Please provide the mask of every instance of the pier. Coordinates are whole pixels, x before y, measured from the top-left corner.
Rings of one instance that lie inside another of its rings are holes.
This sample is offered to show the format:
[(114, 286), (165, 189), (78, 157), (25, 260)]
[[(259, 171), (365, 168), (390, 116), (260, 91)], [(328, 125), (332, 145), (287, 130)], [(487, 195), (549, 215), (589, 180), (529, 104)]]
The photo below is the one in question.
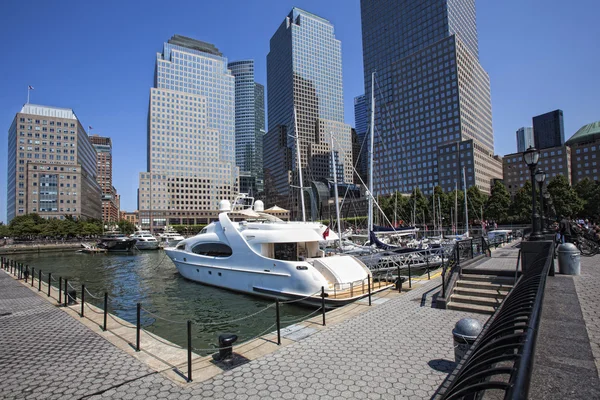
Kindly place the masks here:
[[(282, 346), (276, 344), (277, 337), (272, 332), (233, 350), (249, 359), (245, 364), (226, 370), (211, 362), (209, 357), (195, 355), (193, 363), (194, 381), (187, 383), (185, 378), (185, 350), (143, 334), (140, 353), (134, 350), (135, 330), (126, 321), (114, 320), (105, 334), (91, 309), (82, 319), (77, 305), (60, 308), (43, 293), (2, 271), (0, 275), (0, 336), (2, 345), (0, 369), (5, 378), (0, 385), (0, 398), (155, 398), (171, 396), (182, 399), (204, 397), (245, 399), (256, 398), (384, 398), (413, 399), (431, 398), (455, 366), (451, 330), (460, 318), (471, 317), (486, 322), (487, 315), (439, 309), (434, 306), (441, 287), (441, 278), (432, 272), (432, 280), (413, 281), (413, 290), (391, 291), (374, 300), (370, 308), (365, 299), (327, 314), (327, 326), (322, 326), (319, 315), (282, 331)], [(585, 387), (589, 399), (598, 394), (598, 361), (600, 357), (600, 327), (597, 320), (600, 280), (598, 269), (600, 256), (582, 259), (582, 276), (549, 278), (534, 371), (531, 381), (530, 398), (584, 398), (572, 395), (580, 387)], [(508, 246), (492, 252), (492, 256), (482, 260), (475, 268), (507, 269), (515, 267), (519, 248)], [(565, 342), (558, 333), (578, 326), (575, 349), (566, 351)], [(580, 315), (579, 320), (560, 321), (560, 300), (567, 295), (570, 314)], [(566, 384), (579, 375), (578, 386)], [(556, 379), (566, 372), (569, 379)]]

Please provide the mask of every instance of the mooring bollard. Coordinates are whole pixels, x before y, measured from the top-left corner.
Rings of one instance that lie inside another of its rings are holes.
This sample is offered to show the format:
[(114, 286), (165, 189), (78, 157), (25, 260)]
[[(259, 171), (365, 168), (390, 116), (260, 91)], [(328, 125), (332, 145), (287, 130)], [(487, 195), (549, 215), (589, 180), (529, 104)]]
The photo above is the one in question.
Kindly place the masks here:
[(321, 298), (322, 316), (322, 325), (324, 326), (326, 325), (325, 314), (325, 295), (324, 286), (322, 286), (321, 289)]
[(188, 376), (187, 381), (190, 382), (192, 381), (192, 339), (191, 328), (192, 324), (190, 319), (187, 322), (187, 343), (188, 371)]
[(83, 319), (84, 315), (84, 311), (85, 297), (85, 286), (86, 285), (82, 284), (81, 295), (81, 316)]
[(108, 294), (109, 293), (105, 292), (104, 297), (104, 307), (103, 326), (103, 331), (106, 331), (107, 329), (107, 314), (108, 298)]
[(136, 335), (136, 351), (139, 352), (140, 350), (140, 341), (141, 321), (141, 303), (137, 303), (137, 314)]
[(58, 296), (59, 296), (58, 300), (59, 306), (62, 302), (62, 277), (59, 276), (59, 292)]
[(41, 268), (38, 272), (38, 292), (41, 292), (42, 280), (42, 272)]
[(49, 297), (51, 296), (51, 292), (52, 284), (51, 286), (52, 280), (52, 276), (51, 272), (49, 273), (48, 274), (48, 286), (47, 297)]
[(277, 336), (277, 344), (280, 345), (281, 345), (280, 326), (280, 304), (279, 299), (276, 299), (276, 316)]
[(371, 275), (368, 275), (367, 279), (368, 281), (368, 298), (369, 306), (373, 305), (372, 304), (371, 299)]

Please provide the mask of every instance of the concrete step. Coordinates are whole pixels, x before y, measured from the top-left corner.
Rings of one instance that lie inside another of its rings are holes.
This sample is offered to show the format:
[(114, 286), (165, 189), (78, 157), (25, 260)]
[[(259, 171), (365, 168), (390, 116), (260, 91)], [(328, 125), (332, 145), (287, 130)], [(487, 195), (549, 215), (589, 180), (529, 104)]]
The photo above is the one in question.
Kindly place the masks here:
[(491, 270), (483, 268), (484, 267), (478, 268), (474, 268), (466, 267), (461, 269), (462, 273), (465, 274), (488, 275), (510, 277), (514, 278), (515, 274), (515, 270)]
[(468, 288), (480, 289), (487, 290), (503, 290), (508, 291), (514, 286), (511, 284), (501, 284), (482, 281), (466, 281), (461, 279), (457, 281), (457, 287)]
[(453, 293), (450, 298), (451, 302), (473, 305), (490, 306), (495, 308), (501, 304), (502, 299), (497, 299), (489, 297), (471, 296)]
[(495, 307), (469, 304), (461, 303), (457, 303), (452, 301), (447, 304), (447, 309), (459, 311), (470, 312), (492, 315), (495, 311)]
[(509, 292), (509, 288), (501, 289), (484, 289), (479, 287), (475, 288), (457, 286), (454, 290), (454, 293), (462, 295), (471, 296), (486, 297), (500, 299), (504, 299)]
[(500, 284), (504, 284), (513, 285), (515, 281), (514, 277), (510, 277), (493, 275), (466, 274), (465, 274), (461, 274), (460, 279), (466, 281), (480, 281), (493, 283)]

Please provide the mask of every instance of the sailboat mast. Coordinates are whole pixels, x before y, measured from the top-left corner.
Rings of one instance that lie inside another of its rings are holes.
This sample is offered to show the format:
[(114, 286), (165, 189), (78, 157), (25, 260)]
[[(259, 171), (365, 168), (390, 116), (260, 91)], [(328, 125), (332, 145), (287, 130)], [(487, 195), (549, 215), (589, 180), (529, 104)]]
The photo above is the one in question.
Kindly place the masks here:
[(306, 217), (304, 196), (303, 189), (303, 180), (301, 164), (300, 151), (300, 145), (298, 128), (297, 119), (296, 109), (294, 106), (294, 125), (296, 145), (296, 152), (298, 169), (299, 179), (300, 192), (302, 212), (302, 218), (303, 222), (306, 222)]
[(395, 198), (394, 215), (394, 228), (396, 228), (397, 222), (397, 190), (395, 193)]
[(438, 217), (439, 221), (440, 237), (444, 236), (443, 235), (443, 221), (441, 209), (441, 201), (439, 195), (438, 197)]
[(463, 183), (464, 191), (465, 221), (465, 228), (466, 226), (465, 234), (468, 238), (469, 236), (469, 228), (468, 215), (467, 198), (466, 177), (465, 169), (463, 166)]
[(435, 192), (433, 192), (432, 197), (432, 214), (433, 230), (433, 234), (435, 237), (436, 225), (436, 216), (435, 197)]
[(342, 251), (342, 240), (341, 227), (340, 214), (338, 198), (337, 174), (337, 170), (334, 153), (333, 132), (330, 133), (331, 145), (331, 152), (332, 164), (334, 183), (334, 191), (336, 210), (337, 226), (339, 241), (339, 247)]
[(373, 231), (373, 173), (374, 131), (374, 119), (375, 121), (374, 113), (375, 103), (374, 90), (374, 86), (375, 72), (372, 73), (371, 92), (371, 104), (370, 139), (369, 162), (369, 183), (368, 214), (368, 228), (369, 232)]

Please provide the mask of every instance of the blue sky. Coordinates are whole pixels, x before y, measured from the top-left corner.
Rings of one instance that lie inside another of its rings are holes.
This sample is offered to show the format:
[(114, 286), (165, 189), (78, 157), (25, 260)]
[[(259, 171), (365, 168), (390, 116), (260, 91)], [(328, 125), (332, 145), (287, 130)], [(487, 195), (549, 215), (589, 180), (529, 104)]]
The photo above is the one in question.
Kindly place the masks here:
[[(85, 127), (92, 125), (96, 134), (112, 136), (114, 161), (113, 172), (114, 185), (122, 196), (121, 209), (135, 210), (138, 173), (146, 168), (146, 124), (149, 90), (153, 82), (155, 54), (174, 33), (214, 43), (230, 61), (251, 58), (256, 62), (257, 81), (266, 85), (266, 56), (269, 50), (269, 39), (292, 7), (296, 6), (326, 18), (334, 24), (336, 36), (342, 43), (345, 107), (345, 121), (353, 126), (353, 97), (364, 92), (359, 0), (290, 0), (156, 1), (33, 1), (3, 0), (0, 5), (0, 39), (4, 55), (0, 68), (0, 221), (4, 221), (6, 214), (6, 164), (7, 132), (14, 117), (26, 100), (27, 85), (36, 87), (31, 94), (31, 103), (73, 108)], [(564, 111), (565, 131), (568, 138), (583, 124), (600, 120), (599, 25), (600, 2), (593, 0), (577, 0), (567, 3), (556, 0), (519, 0), (481, 1), (477, 2), (480, 60), (491, 79), (495, 151), (501, 155), (516, 151), (515, 130), (522, 126), (531, 126), (531, 116), (559, 108)]]

